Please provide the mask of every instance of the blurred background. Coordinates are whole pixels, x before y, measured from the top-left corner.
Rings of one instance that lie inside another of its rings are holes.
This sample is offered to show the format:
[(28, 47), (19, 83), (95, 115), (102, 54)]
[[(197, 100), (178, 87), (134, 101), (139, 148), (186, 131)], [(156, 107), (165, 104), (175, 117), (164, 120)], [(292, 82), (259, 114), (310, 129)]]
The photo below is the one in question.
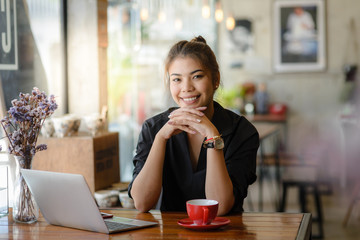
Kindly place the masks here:
[[(2, 116), (20, 92), (30, 92), (34, 85), (42, 90), (56, 95), (59, 107), (55, 115), (73, 114), (80, 116), (98, 113), (107, 108), (107, 130), (119, 133), (120, 180), (127, 183), (132, 177), (132, 160), (141, 126), (144, 120), (174, 105), (164, 84), (163, 61), (170, 47), (179, 40), (189, 40), (201, 34), (214, 51), (220, 64), (222, 85), (216, 94), (216, 100), (225, 107), (251, 118), (257, 114), (285, 114), (285, 129), (283, 133), (283, 149), (297, 156), (316, 156), (322, 164), (324, 178), (346, 195), (350, 195), (352, 184), (358, 173), (359, 166), (357, 130), (345, 135), (343, 124), (348, 121), (358, 123), (359, 80), (357, 74), (359, 61), (360, 27), (360, 0), (301, 0), (297, 1), (283, 0), (66, 0), (2, 0), (9, 9), (0, 13), (0, 24), (2, 44), (0, 49), (1, 111)], [(298, 6), (310, 16), (311, 31), (304, 33), (292, 29), (290, 15)], [(303, 34), (300, 43), (292, 42), (299, 34)], [(2, 160), (5, 164), (9, 160), (4, 156)], [(267, 93), (263, 97), (258, 93)]]

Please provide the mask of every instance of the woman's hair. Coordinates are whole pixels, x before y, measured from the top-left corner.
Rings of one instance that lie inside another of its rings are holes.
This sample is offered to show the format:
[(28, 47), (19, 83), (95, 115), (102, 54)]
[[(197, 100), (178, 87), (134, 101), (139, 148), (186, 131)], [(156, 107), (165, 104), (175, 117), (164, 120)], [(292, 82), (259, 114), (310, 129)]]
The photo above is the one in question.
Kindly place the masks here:
[(172, 62), (178, 57), (190, 57), (198, 60), (205, 69), (206, 70), (210, 71), (213, 84), (220, 83), (220, 75), (218, 63), (215, 55), (211, 48), (207, 45), (206, 41), (202, 36), (198, 36), (189, 41), (184, 40), (177, 43), (171, 48), (169, 52), (165, 61), (165, 80), (166, 84), (169, 84), (169, 68)]

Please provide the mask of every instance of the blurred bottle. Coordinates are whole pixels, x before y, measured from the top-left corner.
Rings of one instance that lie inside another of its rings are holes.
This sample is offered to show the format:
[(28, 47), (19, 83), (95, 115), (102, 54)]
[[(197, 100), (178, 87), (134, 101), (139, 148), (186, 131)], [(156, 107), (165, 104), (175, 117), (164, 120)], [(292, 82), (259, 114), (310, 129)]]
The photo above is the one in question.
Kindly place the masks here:
[(268, 105), (269, 97), (267, 91), (266, 84), (264, 83), (259, 83), (258, 88), (258, 89), (255, 94), (254, 99), (255, 97), (256, 108), (256, 112), (260, 114), (264, 114), (268, 113)]

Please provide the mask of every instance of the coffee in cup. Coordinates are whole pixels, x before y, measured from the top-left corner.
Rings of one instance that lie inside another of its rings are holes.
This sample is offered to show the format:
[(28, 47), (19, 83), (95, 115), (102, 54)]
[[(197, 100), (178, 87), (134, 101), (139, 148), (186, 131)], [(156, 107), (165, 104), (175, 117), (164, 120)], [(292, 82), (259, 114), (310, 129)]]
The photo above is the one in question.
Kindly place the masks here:
[(193, 199), (195, 200), (190, 200), (186, 202), (186, 206), (188, 215), (195, 225), (207, 225), (209, 224), (216, 218), (218, 210), (218, 203), (216, 200), (202, 199)]

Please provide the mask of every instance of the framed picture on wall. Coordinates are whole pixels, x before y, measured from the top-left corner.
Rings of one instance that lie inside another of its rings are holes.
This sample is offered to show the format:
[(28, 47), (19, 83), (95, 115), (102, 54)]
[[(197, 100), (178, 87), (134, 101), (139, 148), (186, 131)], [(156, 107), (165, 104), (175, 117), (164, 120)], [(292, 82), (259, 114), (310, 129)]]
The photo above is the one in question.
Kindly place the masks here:
[(324, 70), (326, 66), (325, 37), (325, 15), (324, 0), (276, 0), (274, 3), (274, 46), (273, 50), (274, 62), (274, 70), (277, 72), (293, 72), (316, 71), (320, 71)]
[(233, 29), (228, 31), (228, 36), (226, 45), (228, 49), (229, 55), (230, 64), (230, 68), (242, 68), (246, 65), (245, 61), (248, 57), (249, 53), (254, 52), (254, 41), (253, 24), (251, 20), (244, 18), (235, 19), (235, 25)]

